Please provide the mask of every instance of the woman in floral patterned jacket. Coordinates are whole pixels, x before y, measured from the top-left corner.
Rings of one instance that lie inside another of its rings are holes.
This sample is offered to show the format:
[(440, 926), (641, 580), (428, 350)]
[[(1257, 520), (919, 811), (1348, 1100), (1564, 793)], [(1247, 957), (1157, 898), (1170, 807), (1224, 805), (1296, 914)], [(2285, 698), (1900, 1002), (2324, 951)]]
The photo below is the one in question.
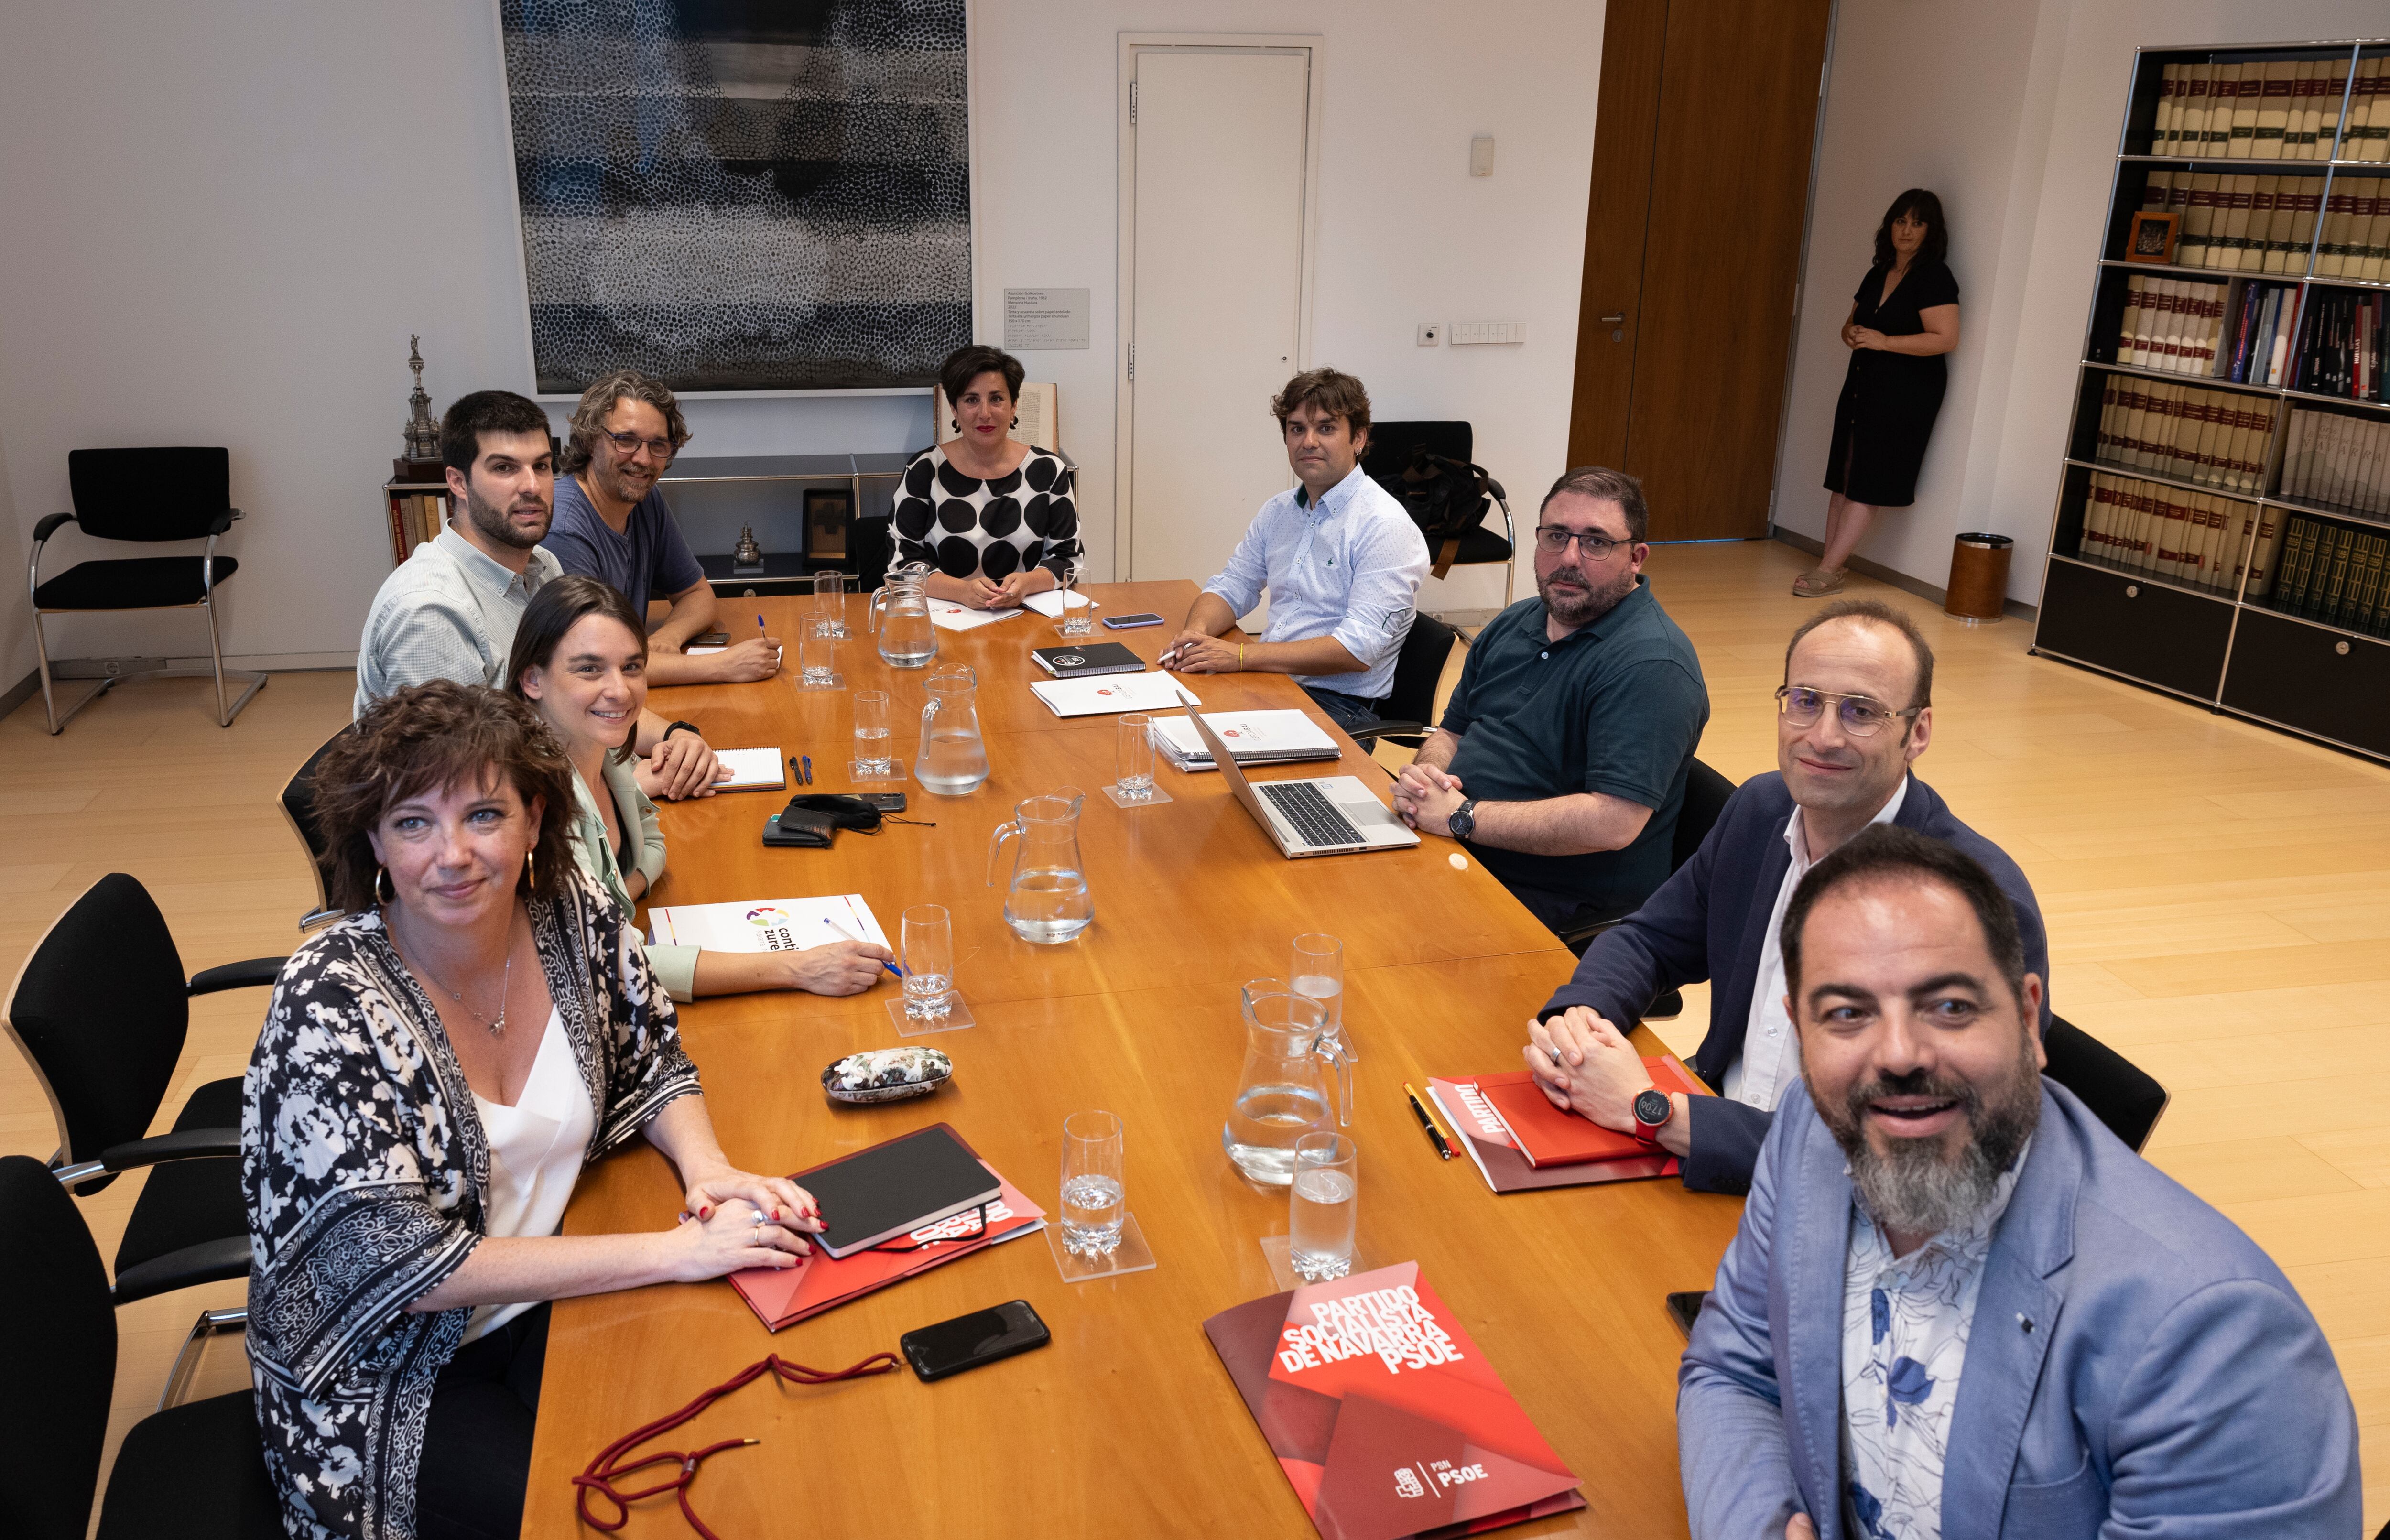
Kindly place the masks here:
[[(372, 708), (324, 760), (315, 785), (330, 900), (350, 913), (294, 953), (282, 973), (245, 1081), (242, 1161), (253, 1253), (248, 1336), (266, 1457), (291, 1535), (376, 1540), (516, 1534), (520, 1524), (549, 1300), (798, 1262), (820, 1222), (814, 1200), (791, 1183), (734, 1169), (717, 1145), (697, 1077), (628, 916), (580, 873), (570, 848), (572, 768), (531, 709), (486, 687), (439, 681), (399, 692)], [(555, 1232), (585, 1165), (642, 1134), (676, 1167), (687, 1219), (653, 1233), (563, 1237)]]

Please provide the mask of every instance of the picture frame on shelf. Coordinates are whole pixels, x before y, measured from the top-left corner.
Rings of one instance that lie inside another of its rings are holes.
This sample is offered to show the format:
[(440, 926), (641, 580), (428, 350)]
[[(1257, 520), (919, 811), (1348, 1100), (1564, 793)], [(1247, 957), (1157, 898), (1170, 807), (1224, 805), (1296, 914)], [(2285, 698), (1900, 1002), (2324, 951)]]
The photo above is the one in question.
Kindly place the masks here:
[(2174, 262), (2178, 232), (2178, 215), (2171, 212), (2144, 212), (2133, 213), (2127, 243), (2126, 261), (2169, 265)]

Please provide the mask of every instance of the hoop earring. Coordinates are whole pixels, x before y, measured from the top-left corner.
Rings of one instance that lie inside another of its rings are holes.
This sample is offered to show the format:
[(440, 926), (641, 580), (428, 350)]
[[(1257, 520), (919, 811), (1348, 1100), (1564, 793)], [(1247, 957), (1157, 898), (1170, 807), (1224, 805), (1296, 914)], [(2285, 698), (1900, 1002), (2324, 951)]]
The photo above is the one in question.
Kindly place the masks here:
[(394, 903), (396, 898), (394, 883), (391, 883), (391, 891), (386, 898), (382, 892), (385, 882), (389, 880), (385, 866), (377, 865), (377, 873), (372, 891), (377, 901), (380, 903)]
[(1020, 418), (1016, 416), (1011, 419), (1010, 428), (1017, 430), (1020, 425)]

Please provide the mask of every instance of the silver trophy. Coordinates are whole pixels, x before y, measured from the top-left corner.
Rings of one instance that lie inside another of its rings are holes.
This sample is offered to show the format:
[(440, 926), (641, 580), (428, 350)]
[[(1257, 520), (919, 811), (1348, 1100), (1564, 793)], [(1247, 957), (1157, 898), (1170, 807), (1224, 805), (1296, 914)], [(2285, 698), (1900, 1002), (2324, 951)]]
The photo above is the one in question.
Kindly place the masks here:
[(415, 383), (410, 398), (410, 415), (405, 428), (405, 458), (411, 461), (436, 461), (440, 456), (438, 426), (430, 415), (430, 399), (424, 388), (422, 379), (424, 364), (419, 353), (419, 337), (410, 335), (410, 365)]

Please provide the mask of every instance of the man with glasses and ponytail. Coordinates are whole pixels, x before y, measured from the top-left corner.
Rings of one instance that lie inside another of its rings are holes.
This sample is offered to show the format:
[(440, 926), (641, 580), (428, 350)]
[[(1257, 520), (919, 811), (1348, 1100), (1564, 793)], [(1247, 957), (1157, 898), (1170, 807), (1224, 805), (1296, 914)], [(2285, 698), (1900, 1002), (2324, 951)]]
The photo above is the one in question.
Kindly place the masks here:
[(1568, 470), (1546, 494), (1534, 536), (1537, 597), (1508, 608), (1476, 636), (1441, 724), (1394, 785), (1395, 810), (1416, 829), (1459, 840), (1539, 919), (1559, 933), (1633, 912), (1666, 879), (1688, 772), (1710, 709), (1700, 663), (1691, 643), (1662, 610), (1642, 570), (1649, 554), (1645, 496), (1636, 478), (1603, 468)]
[[(1816, 863), (1871, 825), (1894, 825), (1948, 842), (1984, 867), (2014, 906), (2028, 970), (2049, 979), (2047, 936), (2032, 889), (2014, 861), (1956, 817), (1943, 799), (1910, 772), (1933, 737), (1933, 653), (1913, 620), (1883, 602), (1861, 599), (1830, 603), (1792, 633), (1778, 702), (1779, 772), (1756, 776), (1737, 789), (1699, 850), (1639, 910), (1593, 941), (1574, 974), (1529, 1025), (1525, 1059), (1548, 1097), (1602, 1125), (1641, 1136), (1679, 1157), (1686, 1187), (1696, 1189), (1745, 1193), (1777, 1105), (1802, 1084), (1801, 1043), (1788, 1012), (1779, 931), (1797, 884)], [(1710, 1029), (1691, 1063), (1718, 1097), (1660, 1096), (1624, 1033), (1659, 993), (1703, 980), (1712, 983)], [(2046, 982), (2037, 1007), (2042, 1031), (2051, 1017)]]

